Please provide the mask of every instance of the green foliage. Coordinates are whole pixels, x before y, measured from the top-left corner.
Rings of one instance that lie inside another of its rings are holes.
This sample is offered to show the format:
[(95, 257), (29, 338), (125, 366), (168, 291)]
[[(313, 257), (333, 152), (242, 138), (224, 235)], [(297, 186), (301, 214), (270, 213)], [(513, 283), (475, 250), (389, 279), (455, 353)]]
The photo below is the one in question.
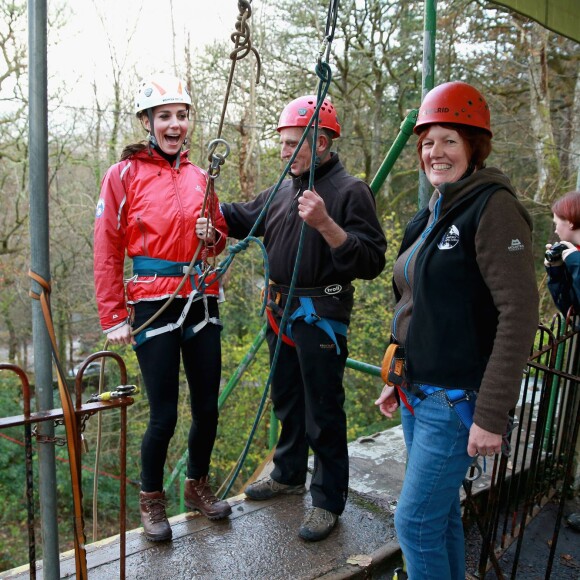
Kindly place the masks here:
[[(22, 554), (27, 554), (27, 511), (25, 481), (26, 483), (24, 440), (24, 430), (21, 426), (0, 430), (0, 495), (3, 499), (3, 508), (0, 513), (0, 545), (4, 546), (0, 553), (0, 570), (13, 567), (14, 563), (22, 561)], [(0, 374), (0, 407), (4, 416), (14, 416), (22, 414), (22, 400), (20, 382), (15, 376), (3, 370)]]

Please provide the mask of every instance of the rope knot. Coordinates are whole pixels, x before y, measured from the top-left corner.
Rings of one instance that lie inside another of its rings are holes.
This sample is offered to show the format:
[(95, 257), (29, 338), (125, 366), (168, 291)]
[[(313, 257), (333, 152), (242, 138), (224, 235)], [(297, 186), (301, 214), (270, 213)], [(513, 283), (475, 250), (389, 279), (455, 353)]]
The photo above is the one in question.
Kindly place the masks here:
[(236, 254), (242, 251), (245, 251), (249, 246), (249, 242), (247, 238), (245, 239), (240, 241), (234, 245), (229, 247), (229, 252), (232, 254)]
[(315, 71), (318, 77), (324, 82), (329, 82), (331, 75), (331, 70), (330, 65), (326, 62), (319, 60), (315, 68)]
[(250, 27), (247, 21), (252, 16), (251, 3), (249, 0), (238, 0), (238, 4), (239, 14), (235, 26), (236, 30), (231, 35), (231, 39), (235, 46), (234, 50), (230, 54), (230, 59), (235, 62), (244, 58), (252, 51), (256, 59), (257, 67), (256, 82), (259, 83), (261, 67), (261, 59), (259, 53), (252, 44)]

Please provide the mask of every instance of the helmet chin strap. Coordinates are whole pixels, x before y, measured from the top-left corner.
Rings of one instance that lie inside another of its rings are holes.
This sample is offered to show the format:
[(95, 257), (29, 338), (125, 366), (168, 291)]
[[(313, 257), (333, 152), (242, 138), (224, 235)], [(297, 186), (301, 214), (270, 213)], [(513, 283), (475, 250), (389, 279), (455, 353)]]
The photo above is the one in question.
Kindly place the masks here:
[(315, 151), (314, 164), (314, 169), (315, 169), (320, 165), (321, 161), (321, 159), (316, 150), (315, 147), (313, 136), (313, 129), (311, 128), (308, 132), (306, 138), (307, 142), (308, 142), (311, 149), (311, 151)]
[(148, 138), (150, 145), (154, 147), (158, 145), (157, 141), (154, 135), (154, 128), (153, 113), (152, 108), (148, 108), (150, 109), (147, 109), (147, 114), (150, 126)]

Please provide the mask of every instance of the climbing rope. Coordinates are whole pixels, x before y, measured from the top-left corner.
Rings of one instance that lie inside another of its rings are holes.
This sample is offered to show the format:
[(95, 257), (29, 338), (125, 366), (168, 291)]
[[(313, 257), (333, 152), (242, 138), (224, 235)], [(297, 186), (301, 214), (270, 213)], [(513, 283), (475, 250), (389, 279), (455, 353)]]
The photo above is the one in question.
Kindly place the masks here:
[[(238, 0), (238, 5), (239, 13), (235, 26), (235, 30), (230, 37), (235, 46), (234, 50), (230, 53), (231, 65), (219, 124), (217, 133), (217, 137), (220, 138), (222, 133), (229, 98), (233, 81), (235, 68), (238, 61), (246, 57), (250, 52), (254, 54), (257, 63), (256, 82), (258, 85), (261, 69), (261, 60), (258, 52), (252, 44), (251, 37), (251, 33), (248, 21), (252, 14), (251, 7), (251, 0)], [(214, 152), (210, 150), (210, 156)]]
[[(236, 63), (251, 53), (255, 55), (257, 66), (256, 81), (258, 85), (261, 69), (261, 59), (259, 53), (252, 44), (250, 27), (248, 21), (252, 15), (251, 0), (238, 0), (238, 6), (239, 12), (235, 26), (235, 30), (230, 37), (235, 46), (230, 55), (231, 64), (216, 137), (208, 146), (209, 151), (208, 158), (210, 165), (208, 172), (209, 179), (207, 183), (204, 199), (200, 216), (205, 217), (207, 202), (215, 194), (213, 185), (214, 181), (218, 176), (221, 168), (230, 150), (229, 146), (226, 141), (221, 138), (235, 71)], [(214, 223), (213, 209), (215, 204), (209, 203), (210, 211), (208, 215), (208, 229), (210, 222)], [(226, 146), (225, 156), (215, 153), (219, 144)], [(204, 280), (211, 270), (206, 269)]]
[[(219, 276), (223, 275), (231, 263), (234, 255), (248, 247), (247, 239), (256, 240), (254, 233), (267, 213), (274, 198), (290, 170), (291, 166), (312, 128), (314, 132), (314, 143), (317, 135), (319, 112), (329, 88), (332, 78), (331, 69), (328, 62), (332, 42), (335, 34), (338, 12), (338, 0), (331, 0), (328, 8), (324, 39), (321, 46), (315, 71), (320, 80), (319, 82), (316, 108), (299, 141), (292, 156), (287, 163), (277, 182), (274, 186), (247, 237), (228, 249), (230, 254), (217, 270)], [(312, 167), (315, 167), (316, 151), (312, 153)], [(313, 172), (311, 172), (309, 188), (312, 188), (313, 178)]]

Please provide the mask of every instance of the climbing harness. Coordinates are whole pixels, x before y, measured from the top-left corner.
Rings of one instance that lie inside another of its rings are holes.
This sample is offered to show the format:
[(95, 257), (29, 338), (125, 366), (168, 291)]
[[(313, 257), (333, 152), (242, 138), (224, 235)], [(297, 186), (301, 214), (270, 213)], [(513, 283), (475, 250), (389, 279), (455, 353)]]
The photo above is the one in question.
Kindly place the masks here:
[(469, 431), (473, 423), (473, 417), (475, 406), (475, 394), (468, 391), (457, 389), (446, 389), (439, 387), (428, 385), (417, 385), (416, 388), (411, 388), (410, 392), (420, 400), (424, 400), (430, 395), (436, 392), (444, 391), (448, 403), (450, 407), (454, 408), (462, 422)]
[[(290, 346), (295, 346), (292, 335), (292, 324), (297, 320), (302, 319), (306, 324), (313, 325), (321, 329), (331, 338), (337, 349), (337, 354), (341, 354), (336, 335), (347, 336), (348, 324), (333, 319), (320, 317), (316, 312), (312, 298), (333, 296), (353, 290), (351, 284), (343, 286), (339, 284), (332, 284), (323, 287), (311, 288), (294, 288), (294, 295), (299, 301), (299, 305), (290, 315), (282, 336), (282, 341)], [(281, 318), (283, 313), (279, 304), (281, 295), (289, 296), (289, 287), (270, 283), (268, 290), (268, 308), (267, 313), (268, 321), (276, 334), (280, 337), (280, 328), (276, 320), (274, 312)]]
[[(136, 343), (134, 349), (155, 336), (181, 328), (186, 318), (192, 303), (198, 300), (203, 300), (205, 311), (204, 318), (198, 323), (183, 330), (183, 338), (187, 339), (194, 336), (209, 323), (220, 326), (224, 326), (218, 317), (209, 317), (207, 297), (203, 292), (205, 288), (205, 282), (201, 280), (203, 275), (201, 270), (202, 262), (194, 262), (192, 269), (187, 263), (164, 260), (142, 256), (135, 256), (133, 260), (133, 272), (135, 276), (166, 276), (171, 277), (183, 275), (185, 280), (189, 277), (193, 289), (190, 293), (180, 315), (177, 320), (158, 328), (149, 328), (153, 317), (133, 333)], [(196, 274), (191, 274), (193, 269)]]
[[(383, 360), (381, 370), (381, 377), (387, 385), (395, 387), (401, 400), (410, 412), (414, 415), (414, 410), (406, 395), (406, 391), (415, 396), (420, 402), (432, 394), (444, 390), (447, 402), (456, 412), (465, 427), (469, 431), (473, 423), (476, 395), (472, 392), (459, 389), (447, 389), (430, 385), (416, 385), (407, 383), (404, 376), (405, 360), (404, 348), (395, 343), (391, 343), (387, 348)], [(486, 457), (483, 458), (483, 469), (479, 462), (479, 455), (475, 455), (466, 478), (469, 481), (476, 481), (486, 470)]]
[[(449, 389), (428, 385), (413, 385), (406, 382), (404, 374), (405, 362), (404, 348), (395, 343), (391, 343), (386, 350), (381, 367), (381, 377), (388, 386), (395, 387), (400, 398), (410, 412), (414, 414), (413, 407), (406, 396), (406, 392), (412, 393), (420, 402), (435, 392), (444, 391), (449, 406), (454, 408), (462, 422), (469, 431), (473, 423), (473, 417), (475, 408), (476, 392), (454, 389)], [(479, 462), (479, 453), (474, 458), (465, 479), (468, 483), (478, 479), (487, 468), (487, 458), (483, 457), (483, 466)], [(514, 417), (510, 415), (506, 429), (502, 437), (502, 446), (501, 455), (508, 457), (511, 452), (510, 438), (514, 427)]]
[(208, 301), (207, 295), (201, 294), (195, 289), (190, 294), (179, 317), (175, 322), (171, 322), (159, 328), (151, 328), (147, 326), (134, 335), (135, 343), (134, 348), (137, 348), (153, 337), (182, 328), (183, 324), (190, 309), (192, 303), (202, 299), (204, 306), (204, 317), (201, 321), (194, 325), (186, 327), (182, 331), (182, 336), (185, 341), (197, 335), (207, 324), (213, 324), (223, 328), (223, 324), (219, 318), (209, 316)]
[(404, 377), (404, 349), (395, 343), (391, 343), (385, 353), (381, 369), (381, 376), (387, 385), (395, 386), (401, 399), (409, 411), (413, 414), (413, 407), (407, 399), (404, 389), (421, 401), (436, 392), (444, 391), (449, 406), (454, 408), (462, 422), (469, 431), (473, 423), (473, 417), (476, 396), (474, 392), (458, 389), (446, 389), (442, 387), (420, 384), (409, 384)]

